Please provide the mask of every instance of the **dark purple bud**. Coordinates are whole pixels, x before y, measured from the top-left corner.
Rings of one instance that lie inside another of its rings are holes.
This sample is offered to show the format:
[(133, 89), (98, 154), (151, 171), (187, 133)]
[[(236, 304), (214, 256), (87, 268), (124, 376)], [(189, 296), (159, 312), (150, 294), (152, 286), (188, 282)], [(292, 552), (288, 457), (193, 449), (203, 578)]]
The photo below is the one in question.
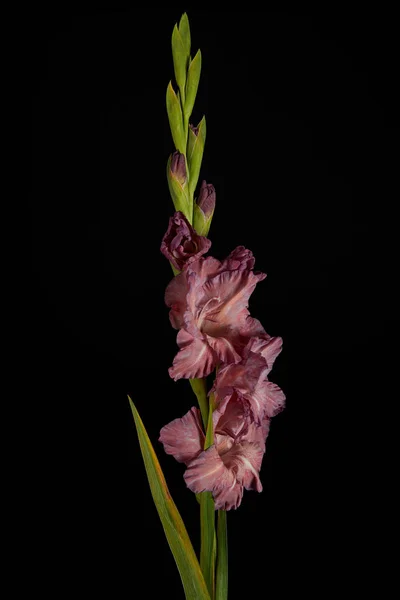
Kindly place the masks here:
[(204, 179), (200, 188), (199, 195), (197, 199), (197, 203), (200, 208), (204, 214), (207, 219), (212, 215), (215, 208), (216, 198), (216, 194), (214, 186), (211, 184), (207, 184)]
[(175, 151), (171, 157), (170, 169), (173, 176), (178, 180), (180, 184), (184, 184), (187, 179), (186, 169), (185, 156), (178, 151)]
[(163, 238), (161, 246), (161, 251), (172, 264), (180, 271), (187, 265), (191, 263), (207, 252), (211, 245), (211, 241), (205, 237), (200, 235), (195, 231), (181, 212), (177, 211), (170, 219), (168, 228)]
[(198, 126), (194, 126), (191, 124), (189, 124), (189, 126), (192, 131), (197, 138), (199, 132), (199, 128)]

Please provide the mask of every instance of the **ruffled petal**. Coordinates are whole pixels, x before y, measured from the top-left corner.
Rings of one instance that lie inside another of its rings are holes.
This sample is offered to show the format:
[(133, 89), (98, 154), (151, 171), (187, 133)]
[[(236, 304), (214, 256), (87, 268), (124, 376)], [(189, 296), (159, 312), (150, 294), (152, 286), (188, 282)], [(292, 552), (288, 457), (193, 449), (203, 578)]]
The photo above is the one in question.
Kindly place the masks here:
[(186, 464), (198, 456), (204, 446), (204, 435), (201, 424), (200, 411), (194, 407), (181, 418), (175, 419), (161, 429), (159, 440), (163, 445), (166, 453), (172, 455), (178, 462), (182, 462)]
[(170, 219), (167, 231), (163, 238), (161, 246), (161, 251), (172, 264), (180, 271), (184, 269), (189, 264), (196, 260), (208, 251), (211, 245), (211, 241), (205, 237), (200, 235), (195, 231), (186, 218), (179, 210)]
[(213, 276), (218, 273), (221, 267), (221, 262), (213, 257), (210, 256), (206, 258), (202, 258), (190, 264), (188, 268), (188, 272), (192, 272), (196, 274), (199, 278), (202, 285), (208, 278)]
[(269, 433), (270, 425), (270, 418), (264, 417), (260, 425), (254, 424), (256, 423), (251, 423), (244, 434), (241, 438), (241, 442), (249, 442), (257, 444), (265, 453), (266, 441)]
[(225, 337), (212, 337), (207, 334), (206, 338), (209, 345), (214, 351), (216, 355), (221, 363), (235, 363), (240, 361), (241, 357), (235, 349), (234, 345), (229, 339)]
[[(243, 402), (243, 401), (235, 392), (232, 394), (227, 396), (217, 404), (217, 407), (213, 414), (213, 424), (215, 433), (228, 436), (233, 439), (244, 435), (250, 422), (250, 412), (248, 408), (248, 404)], [(218, 450), (220, 451), (220, 446), (218, 446)]]
[(268, 365), (268, 373), (270, 372), (273, 366), (274, 362), (276, 358), (280, 353), (282, 349), (282, 337), (271, 337), (266, 334), (254, 338), (250, 340), (246, 349), (249, 351), (256, 353), (260, 353), (265, 359)]
[(225, 367), (219, 370), (214, 385), (214, 389), (218, 395), (223, 395), (224, 388), (233, 388), (245, 395), (251, 395), (256, 389), (260, 380), (266, 376), (267, 364), (265, 359), (259, 354), (249, 353), (247, 357), (237, 364), (229, 364)]
[(242, 485), (236, 481), (229, 487), (222, 487), (217, 490), (213, 492), (213, 496), (215, 503), (215, 510), (226, 510), (237, 509), (240, 505), (243, 497), (243, 493), (244, 489)]
[(183, 272), (173, 278), (168, 285), (165, 292), (165, 304), (171, 309), (169, 315), (171, 324), (176, 330), (183, 326), (183, 317), (186, 310), (187, 301), (186, 299), (189, 288), (187, 281), (186, 274)]
[(206, 450), (201, 452), (195, 459), (190, 462), (184, 475), (185, 481), (189, 489), (196, 493), (200, 493), (204, 491), (212, 491), (220, 489), (222, 487), (230, 487), (234, 484), (235, 480), (233, 473), (226, 468), (217, 451), (215, 444)]
[(172, 366), (169, 370), (169, 374), (175, 381), (182, 378), (188, 379), (205, 377), (213, 371), (217, 363), (217, 358), (213, 351), (203, 339), (193, 337), (190, 333), (181, 329), (178, 333), (177, 340), (180, 350), (175, 357)]
[(282, 390), (275, 384), (269, 381), (262, 381), (257, 390), (252, 397), (253, 401), (261, 404), (264, 410), (264, 415), (270, 418), (276, 415), (284, 409), (286, 397)]
[(223, 262), (221, 266), (221, 270), (252, 270), (255, 264), (255, 260), (253, 255), (251, 251), (247, 249), (243, 246), (239, 246), (230, 253), (230, 254)]
[(259, 492), (262, 492), (262, 485), (259, 477), (259, 473), (265, 449), (255, 442), (243, 441), (232, 446), (232, 448), (225, 454), (221, 458), (228, 469), (235, 473), (236, 480), (243, 485), (247, 490), (253, 489)]
[(264, 279), (266, 275), (262, 273), (256, 275), (251, 271), (237, 271), (226, 271), (209, 279), (202, 288), (205, 297), (201, 300), (207, 305), (208, 301), (212, 299), (218, 299), (218, 304), (211, 304), (209, 309), (206, 309), (202, 319), (222, 325), (236, 324), (238, 320), (245, 318), (249, 314), (247, 309), (249, 298), (258, 282)]

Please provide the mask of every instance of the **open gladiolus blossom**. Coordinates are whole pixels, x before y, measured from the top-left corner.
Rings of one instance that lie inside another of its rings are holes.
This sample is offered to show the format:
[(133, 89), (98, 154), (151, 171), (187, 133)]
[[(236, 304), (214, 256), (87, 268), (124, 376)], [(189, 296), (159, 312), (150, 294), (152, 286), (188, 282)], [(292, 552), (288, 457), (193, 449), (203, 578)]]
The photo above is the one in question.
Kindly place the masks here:
[(181, 213), (176, 212), (162, 241), (161, 251), (179, 271), (166, 288), (165, 298), (172, 326), (178, 330), (177, 339), (179, 350), (168, 372), (174, 380), (202, 378), (217, 370), (211, 393), (213, 400), (213, 444), (205, 450), (205, 438), (199, 410), (194, 407), (184, 416), (173, 421), (161, 429), (160, 438), (166, 452), (187, 466), (184, 478), (187, 486), (194, 492), (212, 491), (216, 509), (228, 510), (240, 506), (244, 489), (262, 490), (259, 474), (271, 418), (284, 408), (285, 397), (281, 389), (267, 379), (282, 346), (282, 338), (268, 335), (259, 321), (251, 317), (248, 308), (249, 299), (257, 284), (267, 276), (263, 273), (253, 271), (255, 260), (250, 250), (240, 245), (222, 262), (210, 256), (204, 257), (211, 244), (205, 237), (198, 235)]

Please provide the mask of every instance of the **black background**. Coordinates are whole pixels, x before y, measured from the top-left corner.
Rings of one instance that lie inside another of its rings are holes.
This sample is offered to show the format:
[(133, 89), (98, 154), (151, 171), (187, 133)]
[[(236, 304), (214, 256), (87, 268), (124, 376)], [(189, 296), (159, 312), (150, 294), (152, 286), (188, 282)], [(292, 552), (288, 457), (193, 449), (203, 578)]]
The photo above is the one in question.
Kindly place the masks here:
[(27, 460), (34, 472), (28, 492), (40, 551), (35, 577), (37, 589), (57, 597), (61, 590), (117, 598), (183, 596), (180, 581), (151, 498), (127, 398), (131, 394), (154, 444), (172, 495), (198, 549), (198, 504), (182, 482), (183, 467), (165, 454), (157, 441), (160, 428), (195, 404), (187, 382), (174, 383), (167, 374), (177, 347), (162, 295), (172, 272), (158, 248), (173, 210), (165, 178), (165, 163), (173, 148), (165, 107), (165, 89), (173, 74), (170, 39), (174, 24), (187, 9), (192, 31), (192, 51), (202, 48), (203, 72), (193, 117), (195, 124), (206, 114), (208, 132), (201, 176), (217, 188), (217, 207), (210, 233), (212, 254), (221, 259), (240, 243), (254, 251), (257, 269), (268, 273), (251, 298), (250, 309), (271, 335), (282, 335), (285, 344), (270, 376), (287, 394), (287, 409), (273, 420), (261, 474), (264, 493), (246, 492), (240, 509), (229, 513), (230, 599), (257, 596), (280, 599), (293, 591), (321, 598), (338, 589), (354, 590), (374, 576), (365, 565), (375, 555), (384, 517), (380, 505), (387, 475), (395, 397), (397, 230), (394, 207), (398, 199), (396, 55), (399, 51), (390, 15), (199, 10), (185, 6), (160, 9), (150, 6), (141, 10), (39, 11), (32, 14), (32, 160), (33, 270), (31, 363), (33, 375), (28, 385), (35, 439)]

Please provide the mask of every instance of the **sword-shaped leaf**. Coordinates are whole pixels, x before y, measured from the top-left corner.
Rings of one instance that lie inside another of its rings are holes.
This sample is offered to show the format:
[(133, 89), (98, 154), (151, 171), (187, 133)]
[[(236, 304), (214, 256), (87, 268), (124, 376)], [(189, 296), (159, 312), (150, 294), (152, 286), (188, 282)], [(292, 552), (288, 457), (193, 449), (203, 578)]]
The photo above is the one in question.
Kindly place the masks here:
[(180, 151), (182, 154), (186, 154), (186, 138), (184, 132), (183, 118), (180, 101), (172, 86), (172, 82), (169, 82), (166, 95), (166, 103), (171, 132), (176, 149)]
[(190, 55), (191, 43), (191, 38), (189, 22), (188, 17), (185, 12), (181, 17), (178, 29), (182, 39), (186, 52), (188, 56)]
[(187, 151), (187, 157), (189, 172), (189, 193), (191, 198), (193, 197), (199, 177), (203, 154), (206, 136), (206, 120), (204, 116), (197, 127), (189, 127)]
[(192, 112), (194, 105), (199, 83), (201, 71), (201, 65), (202, 59), (201, 52), (199, 49), (194, 58), (190, 63), (187, 74), (186, 86), (185, 99), (184, 111), (186, 119), (188, 120)]
[(160, 465), (142, 421), (130, 397), (128, 396), (138, 436), (152, 496), (165, 532), (171, 550), (179, 571), (187, 600), (211, 600), (195, 553), (183, 521), (171, 497), (163, 474)]
[(174, 67), (175, 77), (182, 96), (182, 100), (184, 103), (184, 98), (186, 79), (186, 75), (188, 64), (190, 58), (185, 46), (185, 44), (179, 31), (177, 25), (175, 25), (173, 30), (172, 39), (172, 50)]

